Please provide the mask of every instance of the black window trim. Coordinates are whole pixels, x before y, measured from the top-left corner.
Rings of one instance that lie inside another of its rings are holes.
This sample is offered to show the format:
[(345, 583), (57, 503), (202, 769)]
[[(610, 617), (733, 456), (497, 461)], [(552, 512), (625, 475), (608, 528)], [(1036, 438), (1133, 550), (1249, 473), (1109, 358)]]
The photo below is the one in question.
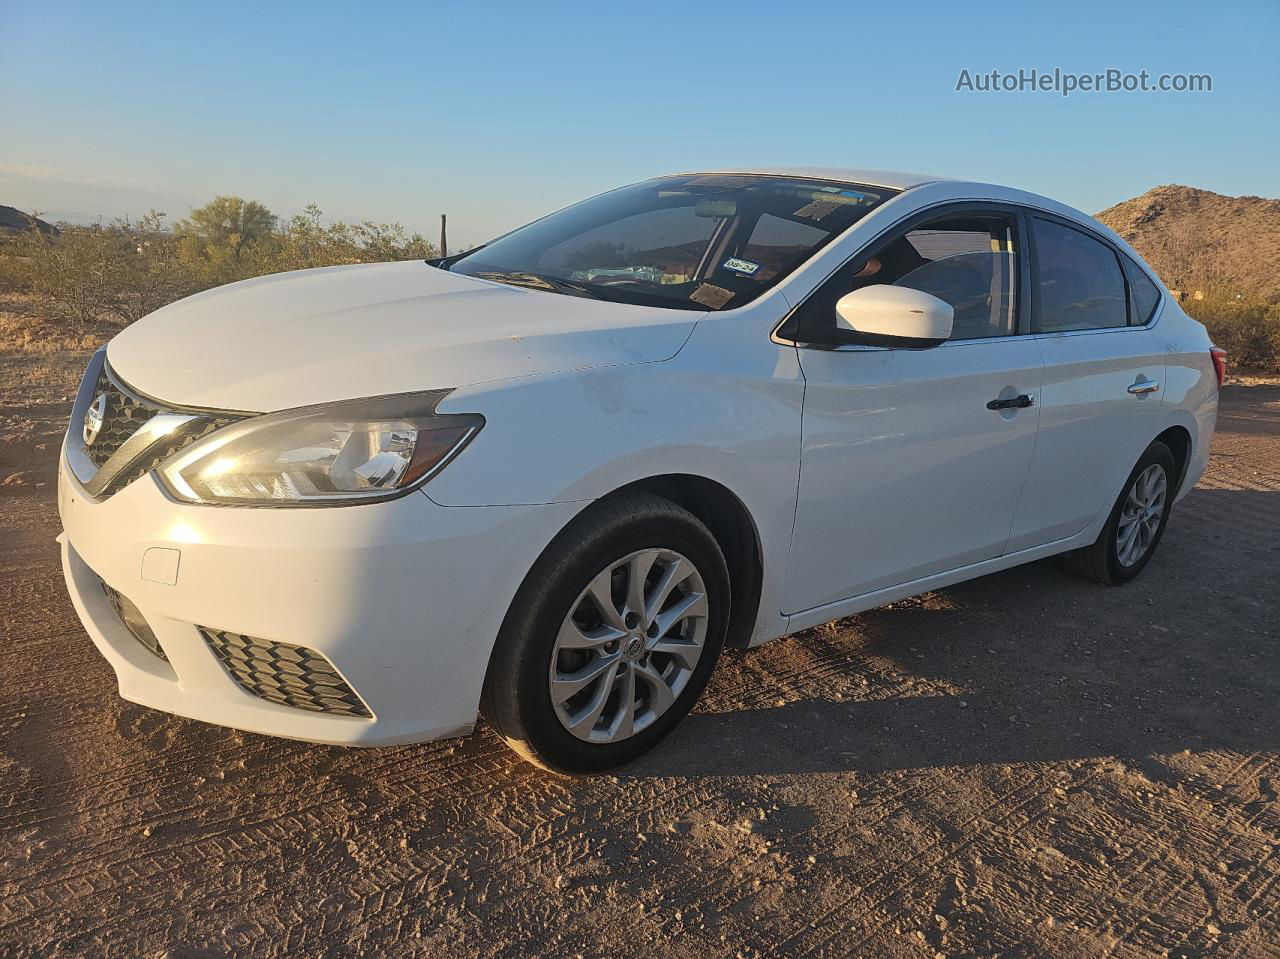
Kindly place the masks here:
[[(1163, 303), (1164, 293), (1163, 284), (1149, 273), (1134, 257), (1127, 254), (1122, 250), (1118, 250), (1121, 260), (1122, 269), (1131, 292), (1130, 302), (1133, 312), (1130, 317), (1130, 325), (1137, 327), (1149, 327), (1153, 325), (1161, 310)], [(1156, 299), (1147, 317), (1140, 322), (1132, 322), (1138, 308), (1136, 294), (1133, 290), (1132, 278), (1130, 274), (1132, 269), (1152, 283), (1156, 291)]]
[[(1034, 207), (1023, 207), (1024, 232), (1027, 239), (1028, 257), (1035, 279), (1030, 286), (1031, 309), (1028, 314), (1028, 332), (1034, 337), (1051, 337), (1102, 334), (1133, 330), (1151, 329), (1158, 321), (1164, 304), (1165, 291), (1162, 284), (1133, 257), (1120, 248), (1109, 238), (1074, 219)], [(1126, 325), (1090, 329), (1051, 331), (1030, 331), (1029, 326), (1032, 318), (1039, 315), (1040, 303), (1039, 269), (1038, 251), (1031, 219), (1040, 219), (1078, 232), (1106, 247), (1115, 257), (1125, 287)], [(1126, 262), (1130, 263), (1155, 283), (1158, 295), (1150, 316), (1145, 322), (1135, 323), (1136, 301), (1133, 293)]]
[(1030, 334), (1031, 309), (1032, 305), (1031, 258), (1028, 252), (1029, 221), (1026, 208), (1014, 203), (994, 200), (948, 199), (917, 210), (888, 225), (827, 273), (797, 305), (789, 309), (771, 333), (773, 342), (802, 349), (815, 349), (833, 351), (901, 349), (906, 347), (878, 347), (834, 339), (831, 343), (794, 340), (791, 335), (795, 331), (787, 329), (807, 303), (841, 270), (887, 240), (908, 232), (923, 223), (953, 215), (986, 215), (1009, 217), (1015, 228), (1015, 250), (1018, 254), (1018, 286), (1015, 292), (1016, 329), (1014, 333), (1001, 336), (948, 341), (934, 348), (1006, 341)]

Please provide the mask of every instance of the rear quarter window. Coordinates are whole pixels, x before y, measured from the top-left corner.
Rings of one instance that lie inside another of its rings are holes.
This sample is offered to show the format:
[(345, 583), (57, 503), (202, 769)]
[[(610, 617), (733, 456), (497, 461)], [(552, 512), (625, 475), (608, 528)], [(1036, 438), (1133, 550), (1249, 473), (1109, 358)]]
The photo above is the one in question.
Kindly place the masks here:
[(1128, 257), (1124, 257), (1123, 262), (1135, 308), (1131, 317), (1132, 325), (1145, 325), (1152, 320), (1160, 298), (1160, 292), (1158, 287), (1141, 268)]

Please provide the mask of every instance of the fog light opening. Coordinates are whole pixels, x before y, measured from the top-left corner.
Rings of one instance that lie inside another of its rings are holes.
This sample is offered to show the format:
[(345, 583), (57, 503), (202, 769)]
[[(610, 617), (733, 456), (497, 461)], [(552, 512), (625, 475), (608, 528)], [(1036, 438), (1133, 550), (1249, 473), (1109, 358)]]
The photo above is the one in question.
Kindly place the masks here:
[(112, 607), (132, 636), (148, 651), (168, 663), (168, 658), (153, 631), (135, 604), (122, 594), (103, 582), (102, 589)]

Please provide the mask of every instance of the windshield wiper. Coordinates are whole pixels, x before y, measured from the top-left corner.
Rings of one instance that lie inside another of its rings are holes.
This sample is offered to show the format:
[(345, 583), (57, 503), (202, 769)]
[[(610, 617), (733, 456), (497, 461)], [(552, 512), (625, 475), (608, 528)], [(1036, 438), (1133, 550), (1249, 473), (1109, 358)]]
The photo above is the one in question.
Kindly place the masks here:
[(651, 306), (668, 309), (680, 309), (708, 313), (710, 307), (694, 302), (660, 294), (633, 290), (615, 290), (589, 283), (574, 281), (523, 271), (482, 270), (467, 274), (475, 277), (528, 289), (534, 289), (586, 297), (608, 302), (630, 305)]
[(610, 299), (588, 286), (559, 278), (529, 272), (513, 271), (481, 271), (474, 274), (476, 277), (528, 289), (542, 289), (569, 295), (575, 295), (604, 300)]

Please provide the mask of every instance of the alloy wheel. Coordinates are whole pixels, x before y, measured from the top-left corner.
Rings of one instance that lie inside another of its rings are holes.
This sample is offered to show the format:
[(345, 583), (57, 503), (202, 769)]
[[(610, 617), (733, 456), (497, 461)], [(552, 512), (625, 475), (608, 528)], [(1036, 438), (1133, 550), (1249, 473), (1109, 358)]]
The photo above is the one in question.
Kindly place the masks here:
[(621, 557), (594, 576), (572, 605), (559, 630), (551, 657), (548, 688), (556, 714), (563, 727), (578, 739), (598, 743), (618, 742), (640, 733), (671, 708), (688, 683), (704, 651), (709, 610), (705, 584), (695, 565), (683, 555), (670, 549), (649, 548)]
[(1146, 555), (1154, 542), (1162, 521), (1167, 493), (1167, 479), (1164, 467), (1156, 463), (1147, 467), (1137, 478), (1131, 486), (1120, 514), (1116, 535), (1117, 557), (1121, 565), (1127, 568), (1135, 565)]

